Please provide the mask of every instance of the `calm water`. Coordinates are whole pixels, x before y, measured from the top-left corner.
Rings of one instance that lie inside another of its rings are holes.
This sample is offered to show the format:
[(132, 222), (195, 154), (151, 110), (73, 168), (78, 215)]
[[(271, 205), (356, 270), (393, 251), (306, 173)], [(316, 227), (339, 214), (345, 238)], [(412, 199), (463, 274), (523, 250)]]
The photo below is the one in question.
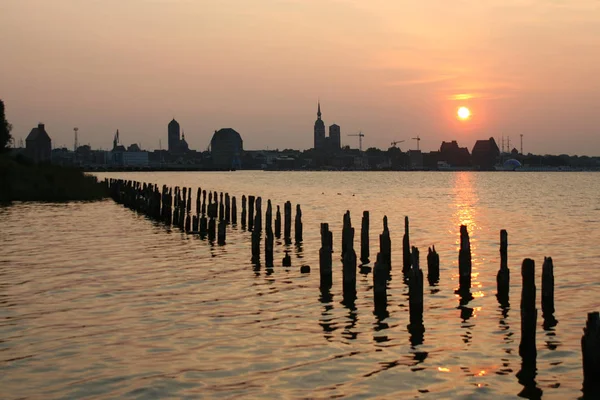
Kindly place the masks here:
[[(226, 246), (218, 246), (151, 221), (110, 201), (95, 203), (44, 204), (24, 203), (0, 208), (0, 398), (330, 398), (514, 398), (525, 390), (517, 377), (522, 363), (517, 351), (520, 338), (520, 265), (523, 257), (535, 258), (538, 290), (537, 369), (536, 384), (544, 398), (577, 398), (582, 384), (580, 340), (587, 312), (600, 309), (600, 175), (596, 173), (441, 173), (238, 172), (232, 173), (123, 173), (102, 175), (163, 184), (205, 188), (237, 195), (259, 195), (281, 205), (287, 200), (303, 205), (304, 241), (301, 247), (290, 246), (294, 267), (280, 267), (285, 246), (278, 241), (275, 258), (278, 265), (271, 271), (251, 265), (250, 233), (229, 226)], [(389, 283), (387, 315), (373, 314), (372, 275), (358, 274), (356, 303), (353, 307), (342, 304), (340, 249), (342, 217), (347, 208), (358, 233), (363, 209), (371, 212), (371, 260), (375, 254), (383, 214), (388, 216), (392, 242), (393, 277)], [(421, 342), (408, 331), (408, 290), (401, 277), (403, 216), (411, 217), (411, 242), (422, 250), (421, 265), (425, 265), (426, 248), (434, 243), (441, 257), (440, 286), (425, 285), (424, 335)], [(456, 294), (459, 227), (467, 223), (471, 234), (473, 261), (473, 300), (462, 310)], [(544, 256), (554, 257), (557, 327), (544, 332), (540, 307), (541, 266)], [(320, 222), (329, 222), (334, 235), (334, 284), (329, 296), (319, 292), (318, 256)], [(508, 229), (511, 278), (510, 308), (502, 309), (495, 298), (499, 231)], [(300, 274), (299, 265), (311, 264), (312, 274)]]

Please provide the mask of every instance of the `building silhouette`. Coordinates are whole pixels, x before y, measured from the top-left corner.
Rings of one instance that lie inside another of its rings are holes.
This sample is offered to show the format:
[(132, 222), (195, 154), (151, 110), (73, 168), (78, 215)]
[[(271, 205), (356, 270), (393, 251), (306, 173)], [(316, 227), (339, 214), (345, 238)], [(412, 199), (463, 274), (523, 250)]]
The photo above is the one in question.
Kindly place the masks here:
[(341, 147), (341, 130), (339, 125), (335, 124), (334, 124), (329, 127), (329, 147), (333, 150), (339, 150)]
[(45, 129), (45, 124), (39, 123), (37, 127), (32, 129), (26, 139), (26, 148), (25, 150), (26, 156), (36, 163), (50, 161), (52, 152), (51, 139)]
[(243, 142), (239, 133), (231, 128), (223, 128), (215, 132), (211, 140), (210, 144), (213, 167), (227, 169), (237, 169), (241, 168), (241, 160), (243, 153)]
[(495, 164), (499, 162), (500, 150), (495, 141), (493, 137), (492, 137), (487, 140), (477, 140), (473, 148), (472, 153), (472, 162), (474, 166), (482, 170), (492, 170)]
[(329, 127), (329, 137), (326, 137), (325, 125), (323, 120), (319, 101), (318, 106), (317, 119), (314, 125), (314, 149), (321, 151), (333, 151), (341, 148), (341, 130), (339, 125), (334, 124)]
[(185, 134), (181, 131), (179, 123), (175, 119), (171, 119), (173, 120), (168, 124), (168, 149), (169, 153), (174, 154), (178, 154), (185, 153), (189, 151), (189, 147), (187, 142), (185, 139)]
[(325, 125), (321, 117), (322, 116), (320, 107), (320, 103), (319, 101), (318, 106), (317, 119), (314, 125), (314, 148), (318, 150), (325, 148)]

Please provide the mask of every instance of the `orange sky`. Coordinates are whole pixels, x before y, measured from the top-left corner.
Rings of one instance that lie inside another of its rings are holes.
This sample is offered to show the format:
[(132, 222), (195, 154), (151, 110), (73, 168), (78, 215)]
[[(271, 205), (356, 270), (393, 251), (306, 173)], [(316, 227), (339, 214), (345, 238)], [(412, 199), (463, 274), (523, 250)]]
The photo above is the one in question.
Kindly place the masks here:
[[(520, 134), (524, 134), (524, 152), (600, 155), (600, 77), (600, 3), (596, 0), (424, 0), (418, 1), (368, 0), (5, 0), (0, 3), (0, 97), (4, 100), (15, 138), (23, 138), (40, 121), (44, 122), (55, 145), (73, 146), (73, 127), (79, 127), (80, 143), (90, 143), (94, 147), (110, 148), (115, 130), (119, 129), (123, 144), (140, 143), (145, 148), (166, 147), (167, 124), (174, 116), (180, 123), (192, 148), (205, 150), (215, 129), (231, 127), (241, 133), (246, 149), (312, 147), (317, 98), (321, 99), (325, 125), (336, 123), (342, 128), (342, 142), (357, 148), (357, 140), (345, 135), (364, 131), (363, 147), (388, 148), (392, 140), (408, 140), (399, 146), (404, 150), (417, 147), (410, 138), (420, 135), (422, 150), (438, 150), (441, 140), (456, 140), (470, 149), (477, 138), (509, 136), (516, 146)], [(458, 122), (455, 116), (460, 105), (467, 105), (474, 114), (469, 122)]]

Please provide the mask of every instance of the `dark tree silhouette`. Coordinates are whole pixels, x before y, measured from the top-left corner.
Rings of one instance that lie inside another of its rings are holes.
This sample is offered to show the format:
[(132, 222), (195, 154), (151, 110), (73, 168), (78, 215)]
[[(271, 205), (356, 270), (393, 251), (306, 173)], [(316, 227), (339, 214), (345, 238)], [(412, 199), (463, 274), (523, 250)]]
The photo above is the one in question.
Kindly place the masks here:
[(5, 114), (5, 109), (4, 102), (0, 99), (0, 153), (8, 151), (8, 147), (10, 143), (11, 139), (10, 130), (11, 132), (12, 127), (6, 119)]

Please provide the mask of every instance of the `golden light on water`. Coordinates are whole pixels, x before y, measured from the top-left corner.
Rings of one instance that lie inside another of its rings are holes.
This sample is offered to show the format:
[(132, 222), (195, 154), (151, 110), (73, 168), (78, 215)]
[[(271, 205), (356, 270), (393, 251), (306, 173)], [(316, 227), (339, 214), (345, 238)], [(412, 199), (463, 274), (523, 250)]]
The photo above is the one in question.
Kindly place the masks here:
[(443, 372), (450, 372), (450, 369), (445, 367), (438, 367), (438, 371)]

